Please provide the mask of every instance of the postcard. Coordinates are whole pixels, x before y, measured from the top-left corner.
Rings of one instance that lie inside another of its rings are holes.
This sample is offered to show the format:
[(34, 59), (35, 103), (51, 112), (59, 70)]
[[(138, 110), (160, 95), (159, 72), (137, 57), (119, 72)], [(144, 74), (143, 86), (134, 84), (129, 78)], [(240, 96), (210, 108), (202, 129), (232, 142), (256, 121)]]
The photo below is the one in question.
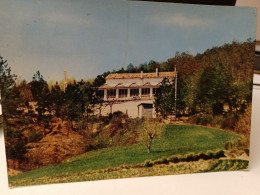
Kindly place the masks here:
[(8, 174), (10, 187), (45, 184), (123, 178), (223, 171), (247, 170), (249, 162), (250, 127), (252, 100), (252, 86), (256, 29), (256, 9), (247, 7), (227, 7), (112, 0), (60, 1), (4, 0), (0, 9), (0, 59), (0, 82), (2, 111)]

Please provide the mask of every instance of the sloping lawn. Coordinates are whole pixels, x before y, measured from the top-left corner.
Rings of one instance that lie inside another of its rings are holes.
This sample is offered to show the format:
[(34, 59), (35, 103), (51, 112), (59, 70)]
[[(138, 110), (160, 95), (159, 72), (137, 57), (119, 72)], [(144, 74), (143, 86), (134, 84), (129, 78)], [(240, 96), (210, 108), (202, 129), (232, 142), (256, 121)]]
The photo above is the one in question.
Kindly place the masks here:
[(122, 147), (117, 147), (102, 149), (95, 151), (88, 152), (82, 155), (69, 159), (61, 164), (38, 169), (20, 174), (9, 178), (10, 184), (15, 186), (17, 182), (23, 180), (24, 185), (30, 185), (30, 183), (26, 183), (26, 180), (33, 180), (45, 177), (53, 177), (66, 176), (87, 171), (103, 169), (117, 167), (121, 165), (132, 165), (141, 163), (147, 160), (154, 160), (174, 155), (182, 155), (193, 152), (194, 153), (205, 152), (209, 150), (223, 150), (227, 142), (235, 142), (239, 140), (240, 136), (234, 133), (207, 127), (188, 125), (174, 125), (170, 124), (168, 125), (164, 125), (162, 135), (154, 138), (151, 148), (151, 153), (148, 154), (145, 142)]

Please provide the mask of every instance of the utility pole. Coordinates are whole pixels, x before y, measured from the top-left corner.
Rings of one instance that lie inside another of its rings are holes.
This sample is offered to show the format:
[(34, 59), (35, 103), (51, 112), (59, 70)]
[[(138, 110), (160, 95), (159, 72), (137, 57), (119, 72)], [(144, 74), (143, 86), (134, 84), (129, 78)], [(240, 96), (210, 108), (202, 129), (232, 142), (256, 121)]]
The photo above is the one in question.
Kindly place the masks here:
[(175, 65), (175, 122), (177, 118), (177, 72), (176, 63)]
[(68, 71), (64, 70), (64, 93), (66, 91), (67, 85), (67, 72)]

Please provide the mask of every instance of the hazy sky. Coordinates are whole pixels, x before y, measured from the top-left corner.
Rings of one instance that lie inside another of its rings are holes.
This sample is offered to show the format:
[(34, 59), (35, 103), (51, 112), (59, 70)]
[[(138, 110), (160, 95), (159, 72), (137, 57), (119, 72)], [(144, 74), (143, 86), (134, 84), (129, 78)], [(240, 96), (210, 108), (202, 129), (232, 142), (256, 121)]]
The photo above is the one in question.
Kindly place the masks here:
[(68, 70), (68, 77), (73, 77), (86, 79), (92, 78), (106, 71), (125, 67), (130, 63), (136, 65), (153, 60), (161, 62), (173, 57), (176, 51), (187, 51), (192, 54), (201, 53), (207, 49), (229, 43), (235, 40), (242, 42), (250, 38), (255, 39), (256, 17), (256, 11), (252, 8), (197, 6), (160, 3), (107, 0), (0, 0), (0, 54), (7, 60), (12, 68), (12, 72), (30, 81), (34, 73), (39, 69), (46, 80), (62, 80), (64, 70)]

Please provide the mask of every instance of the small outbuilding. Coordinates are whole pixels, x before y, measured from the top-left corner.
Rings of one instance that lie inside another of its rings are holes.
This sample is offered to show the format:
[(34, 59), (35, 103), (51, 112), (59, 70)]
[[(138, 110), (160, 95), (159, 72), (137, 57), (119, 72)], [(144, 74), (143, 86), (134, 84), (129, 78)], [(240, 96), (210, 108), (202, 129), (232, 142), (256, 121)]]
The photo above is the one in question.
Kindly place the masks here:
[(153, 109), (154, 111), (153, 106), (153, 104), (151, 103), (142, 103), (137, 106), (138, 108), (138, 117), (141, 118), (143, 117), (148, 118), (153, 118)]

